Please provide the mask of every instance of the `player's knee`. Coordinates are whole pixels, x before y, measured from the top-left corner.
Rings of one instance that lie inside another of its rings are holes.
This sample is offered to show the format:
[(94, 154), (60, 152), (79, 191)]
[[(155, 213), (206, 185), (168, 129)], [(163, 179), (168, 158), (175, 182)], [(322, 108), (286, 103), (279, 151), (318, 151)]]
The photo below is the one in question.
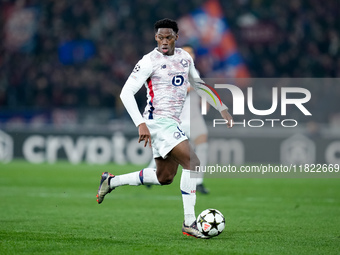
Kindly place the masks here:
[(172, 183), (173, 182), (173, 178), (162, 178), (158, 179), (158, 180), (161, 185), (168, 185)]
[(164, 175), (158, 176), (158, 180), (161, 185), (168, 185), (172, 183), (174, 178), (174, 175), (168, 174), (169, 175)]
[(196, 169), (197, 166), (200, 166), (200, 161), (197, 156), (196, 157), (192, 157), (190, 161), (190, 169), (192, 169), (192, 170)]
[(184, 169), (193, 170), (195, 170), (197, 166), (200, 166), (200, 161), (196, 155), (192, 155), (190, 159), (186, 160), (185, 162), (181, 164)]

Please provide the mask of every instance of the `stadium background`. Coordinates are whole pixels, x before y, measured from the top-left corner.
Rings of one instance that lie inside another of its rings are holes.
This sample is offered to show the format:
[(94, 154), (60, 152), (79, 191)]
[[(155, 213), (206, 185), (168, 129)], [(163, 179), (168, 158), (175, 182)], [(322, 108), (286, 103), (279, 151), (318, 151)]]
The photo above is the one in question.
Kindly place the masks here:
[[(307, 173), (300, 178), (283, 178), (279, 175), (263, 178), (206, 178), (204, 182), (211, 192), (208, 196), (197, 194), (196, 214), (210, 207), (219, 209), (226, 217), (226, 230), (218, 237), (205, 241), (182, 237), (180, 230), (183, 214), (178, 175), (172, 185), (147, 189), (143, 187), (121, 187), (110, 194), (102, 205), (97, 205), (95, 196), (101, 172), (109, 170), (117, 175), (138, 170), (147, 165), (152, 151), (142, 149), (136, 140), (137, 132), (119, 99), (120, 90), (137, 61), (155, 47), (153, 25), (156, 20), (167, 17), (180, 21), (181, 25), (191, 29), (181, 29), (179, 45), (187, 41), (195, 46), (197, 55), (196, 64), (204, 78), (223, 77), (250, 77), (270, 84), (254, 86), (254, 105), (259, 109), (268, 109), (272, 103), (271, 88), (278, 84), (270, 81), (279, 79), (287, 86), (304, 86), (311, 91), (312, 98), (306, 106), (313, 114), (311, 118), (303, 116), (295, 107), (289, 107), (286, 118), (296, 119), (300, 124), (295, 128), (250, 128), (236, 127), (230, 130), (209, 128), (209, 163), (256, 165), (261, 164), (340, 163), (340, 88), (337, 83), (340, 72), (340, 46), (339, 0), (294, 0), (290, 1), (248, 0), (215, 1), (211, 0), (166, 1), (148, 0), (43, 0), (2, 0), (0, 4), (1, 43), (0, 48), (0, 254), (7, 254), (198, 254), (339, 254), (340, 178), (313, 178)], [(143, 109), (145, 97), (142, 90), (136, 97)], [(193, 20), (198, 21), (205, 34), (195, 30)], [(246, 112), (245, 119), (260, 118)], [(232, 103), (227, 96), (227, 103), (232, 109)], [(246, 93), (248, 87), (239, 87)]]
[[(243, 149), (229, 152), (223, 157), (235, 163), (263, 162), (308, 163), (332, 163), (339, 162), (338, 126), (340, 121), (339, 87), (336, 83), (340, 72), (339, 43), (338, 1), (247, 1), (164, 1), (160, 4), (156, 1), (97, 1), (87, 0), (80, 4), (76, 1), (28, 1), (1, 1), (1, 11), (2, 43), (0, 47), (0, 115), (1, 141), (0, 160), (9, 162), (13, 158), (24, 158), (32, 162), (52, 162), (65, 158), (74, 163), (85, 161), (92, 163), (106, 163), (110, 161), (117, 163), (145, 163), (151, 158), (150, 153), (131, 143), (130, 156), (126, 146), (120, 146), (122, 140), (128, 142), (136, 138), (136, 131), (119, 98), (121, 88), (138, 60), (155, 47), (153, 25), (156, 20), (168, 17), (179, 21), (181, 31), (178, 46), (189, 42), (195, 47), (197, 56), (196, 65), (203, 77), (302, 78), (315, 78), (306, 88), (311, 91), (312, 99), (307, 106), (314, 116), (308, 119), (291, 106), (286, 117), (296, 119), (299, 123), (299, 127), (288, 130), (277, 127), (271, 130), (264, 128), (248, 130), (244, 128), (229, 133), (231, 137), (238, 137)], [(259, 109), (267, 109), (271, 104), (271, 88), (259, 85), (255, 88), (254, 105)], [(301, 144), (294, 150), (294, 145), (288, 145), (286, 152), (279, 151), (282, 143), (298, 133)], [(135, 95), (142, 110), (145, 104), (145, 90)], [(260, 140), (268, 150), (261, 154), (255, 148)], [(301, 160), (286, 161), (299, 150)], [(315, 153), (308, 148), (310, 144), (318, 149)], [(333, 78), (331, 83), (317, 78)], [(69, 152), (72, 148), (79, 152), (72, 156)], [(230, 158), (241, 153), (241, 159)], [(231, 108), (231, 100), (226, 100), (227, 105)], [(195, 28), (192, 20), (199, 20)], [(214, 21), (210, 23), (209, 16), (213, 15)], [(277, 140), (269, 139), (268, 132)], [(82, 148), (81, 138), (86, 139)], [(50, 142), (49, 137), (58, 137)], [(211, 140), (216, 132), (211, 132)], [(33, 153), (39, 149), (43, 153)], [(325, 155), (325, 151), (330, 151), (330, 155)], [(248, 119), (253, 117), (246, 112)], [(26, 146), (28, 140), (33, 142)], [(216, 159), (209, 163), (216, 163)]]

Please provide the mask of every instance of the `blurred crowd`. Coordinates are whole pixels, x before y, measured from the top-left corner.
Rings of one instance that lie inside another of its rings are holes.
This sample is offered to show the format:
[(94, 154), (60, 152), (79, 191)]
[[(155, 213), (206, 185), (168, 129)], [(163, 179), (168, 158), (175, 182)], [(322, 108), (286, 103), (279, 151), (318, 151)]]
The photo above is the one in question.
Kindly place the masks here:
[(251, 45), (242, 43), (242, 38), (239, 36), (238, 41), (241, 52), (246, 61), (253, 76), (260, 77), (340, 77), (340, 23), (338, 17), (340, 14), (340, 2), (337, 0), (324, 1), (320, 0), (292, 0), (288, 1), (254, 0), (240, 0), (238, 1), (221, 1), (224, 6), (225, 14), (236, 35), (239, 35), (238, 31), (237, 27), (241, 25), (239, 17), (247, 16), (249, 21), (251, 17), (260, 19), (265, 22), (271, 23), (275, 28), (274, 38), (271, 43), (260, 43)]
[[(124, 113), (119, 98), (120, 90), (138, 60), (156, 46), (153, 29), (154, 22), (165, 17), (178, 19), (203, 5), (204, 0), (172, 1), (144, 0), (86, 0), (82, 1), (68, 0), (19, 0), (13, 1), (7, 0), (0, 3), (2, 35), (3, 41), (0, 45), (0, 109), (23, 109), (32, 108), (36, 109), (65, 108), (113, 108), (117, 118)], [(239, 50), (252, 77), (340, 77), (340, 23), (338, 19), (340, 15), (339, 0), (294, 0), (288, 1), (254, 0), (234, 0), (232, 1), (220, 1), (226, 19), (237, 42)], [(274, 35), (270, 42), (247, 42), (243, 40), (242, 28), (244, 24), (258, 19), (274, 27)], [(80, 57), (75, 56), (68, 62), (63, 61), (62, 56), (63, 45), (68, 42), (80, 42)], [(14, 17), (23, 10), (31, 10), (33, 17), (28, 18), (29, 23), (20, 24), (20, 17), (16, 24)], [(28, 27), (31, 32), (26, 41), (20, 44), (17, 39)], [(95, 48), (94, 53), (86, 51), (89, 42)], [(13, 36), (13, 28), (19, 27), (19, 35)], [(137, 95), (138, 100), (145, 101), (145, 95)], [(321, 100), (324, 91), (317, 88)], [(336, 93), (327, 90), (327, 95)]]

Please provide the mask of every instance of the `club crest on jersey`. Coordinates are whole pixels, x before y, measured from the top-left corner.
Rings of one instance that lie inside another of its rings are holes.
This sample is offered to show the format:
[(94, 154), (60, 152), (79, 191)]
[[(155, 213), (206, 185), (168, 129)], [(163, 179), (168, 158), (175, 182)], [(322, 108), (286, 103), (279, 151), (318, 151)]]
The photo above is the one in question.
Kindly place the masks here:
[(161, 69), (165, 69), (166, 67), (165, 63), (164, 65), (161, 65)]
[(137, 63), (133, 70), (134, 73), (138, 72), (140, 69), (140, 65), (138, 64)]
[(183, 59), (179, 62), (181, 63), (183, 67), (188, 67), (188, 61), (184, 59)]

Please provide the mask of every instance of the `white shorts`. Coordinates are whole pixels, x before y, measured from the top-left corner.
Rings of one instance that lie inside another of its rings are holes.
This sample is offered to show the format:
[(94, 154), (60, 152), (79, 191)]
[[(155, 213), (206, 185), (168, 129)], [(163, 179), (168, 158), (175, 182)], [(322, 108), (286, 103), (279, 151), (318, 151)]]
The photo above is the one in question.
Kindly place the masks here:
[(168, 153), (177, 145), (183, 141), (188, 139), (184, 132), (179, 123), (172, 119), (168, 118), (160, 118), (158, 119), (150, 119), (146, 120), (146, 124), (150, 132), (151, 136), (153, 155), (154, 158), (163, 157), (161, 158), (166, 158)]

